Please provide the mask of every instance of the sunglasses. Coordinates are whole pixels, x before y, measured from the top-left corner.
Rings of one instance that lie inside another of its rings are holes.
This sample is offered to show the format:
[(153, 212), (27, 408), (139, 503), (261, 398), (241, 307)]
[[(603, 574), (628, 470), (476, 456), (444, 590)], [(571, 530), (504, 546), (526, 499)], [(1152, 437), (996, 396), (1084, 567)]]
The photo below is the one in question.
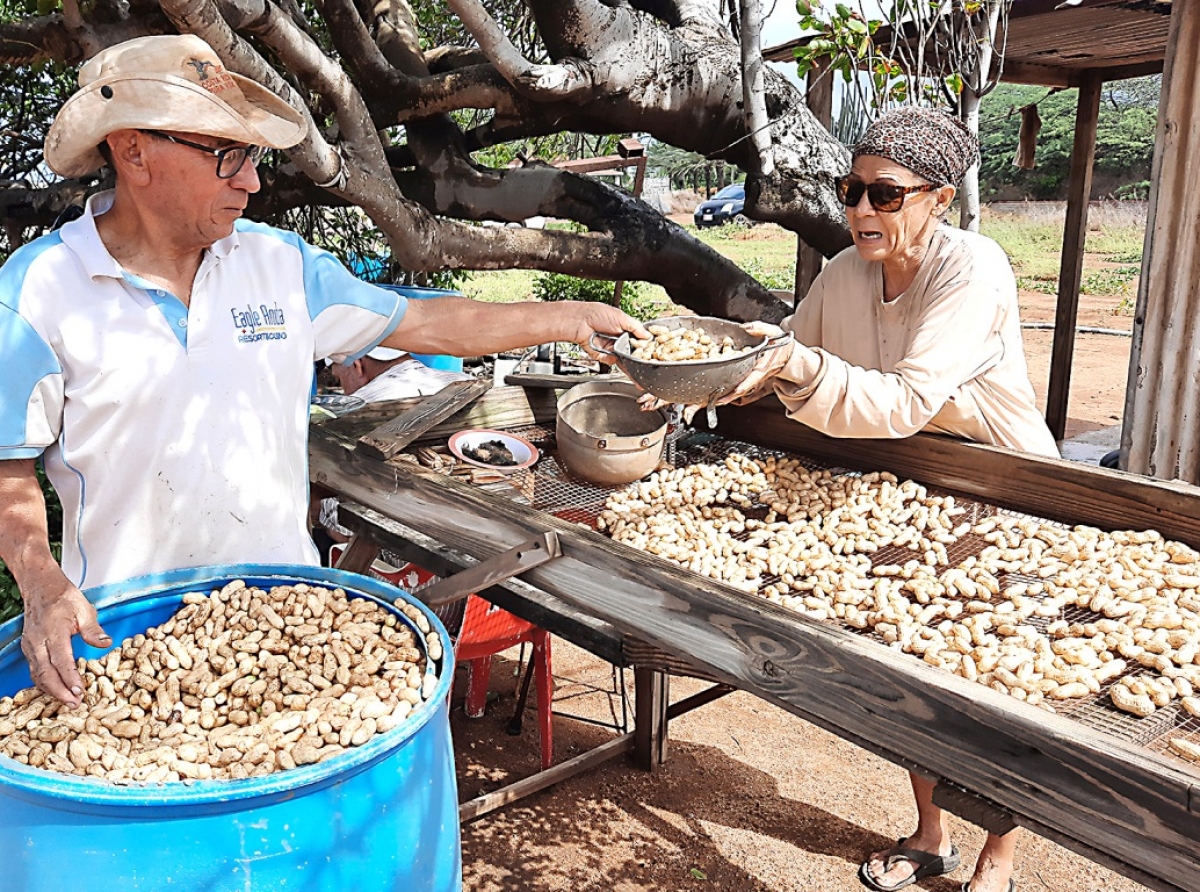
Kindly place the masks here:
[(868, 184), (847, 174), (835, 181), (837, 198), (845, 207), (856, 207), (865, 193), (871, 206), (878, 211), (888, 213), (898, 212), (903, 206), (906, 196), (910, 194), (934, 191), (941, 187), (931, 184), (908, 186), (901, 186), (884, 182), (873, 182)]
[(243, 145), (217, 149), (184, 139), (161, 131), (144, 128), (141, 132), (212, 155), (217, 159), (216, 176), (222, 179), (231, 179), (239, 172), (248, 158), (255, 165), (260, 161), (265, 151), (265, 147), (253, 145)]

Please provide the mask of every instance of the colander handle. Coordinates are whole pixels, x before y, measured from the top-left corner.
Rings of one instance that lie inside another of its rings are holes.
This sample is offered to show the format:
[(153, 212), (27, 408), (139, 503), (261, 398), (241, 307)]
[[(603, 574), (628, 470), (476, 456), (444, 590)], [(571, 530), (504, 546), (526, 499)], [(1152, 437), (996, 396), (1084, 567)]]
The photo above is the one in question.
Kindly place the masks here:
[[(617, 340), (615, 337), (599, 332), (594, 331), (589, 338), (589, 346), (598, 353), (615, 358), (619, 358), (612, 348)], [(597, 338), (603, 338), (607, 340), (609, 345), (607, 348), (599, 345), (596, 341)]]

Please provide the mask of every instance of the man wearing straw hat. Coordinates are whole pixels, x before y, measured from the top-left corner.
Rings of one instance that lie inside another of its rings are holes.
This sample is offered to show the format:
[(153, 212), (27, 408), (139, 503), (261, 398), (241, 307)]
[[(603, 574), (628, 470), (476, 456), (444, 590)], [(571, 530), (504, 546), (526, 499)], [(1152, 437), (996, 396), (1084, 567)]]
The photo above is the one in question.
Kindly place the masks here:
[[(0, 271), (0, 353), (6, 360), (0, 391), (0, 554), (19, 584), (26, 608), (22, 646), (38, 688), (75, 707), (83, 685), (72, 658), (72, 634), (103, 648), (110, 641), (79, 588), (177, 568), (238, 562), (318, 564), (318, 555), (306, 528), (308, 399), (314, 360), (329, 356), (345, 363), (381, 345), (416, 352), (477, 355), (562, 339), (585, 344), (593, 332), (645, 334), (638, 323), (609, 306), (575, 303), (496, 305), (455, 298), (415, 301), (358, 280), (333, 257), (289, 233), (241, 219), (249, 197), (261, 187), (255, 165), (265, 148), (286, 149), (305, 138), (306, 119), (262, 86), (226, 70), (212, 49), (196, 36), (141, 37), (106, 49), (82, 66), (78, 90), (61, 109), (46, 138), (45, 161), (63, 177), (83, 176), (107, 164), (116, 175), (116, 189), (92, 196), (82, 216), (16, 252)], [(35, 462), (39, 457), (64, 503), (62, 568), (51, 553)]]

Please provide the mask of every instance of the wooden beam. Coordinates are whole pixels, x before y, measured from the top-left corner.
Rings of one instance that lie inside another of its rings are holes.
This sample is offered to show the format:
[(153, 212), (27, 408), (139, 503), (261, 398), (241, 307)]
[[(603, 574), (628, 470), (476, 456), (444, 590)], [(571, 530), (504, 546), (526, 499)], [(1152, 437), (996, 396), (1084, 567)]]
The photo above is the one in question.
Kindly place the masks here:
[[(617, 666), (629, 666), (623, 647), (624, 635), (611, 626), (550, 595), (519, 580), (510, 580), (502, 585), (490, 587), (477, 593), (486, 600)], [(343, 502), (339, 507), (339, 521), (355, 534), (355, 540), (372, 541), (388, 552), (440, 576), (448, 576), (475, 564), (476, 560), (433, 540), (424, 534), (400, 522), (358, 504)], [(366, 572), (369, 563), (355, 572)]]
[(1200, 395), (1200, 378), (1197, 374), (1200, 344), (1197, 334), (1197, 314), (1200, 309), (1200, 256), (1196, 228), (1200, 213), (1197, 185), (1200, 180), (1200, 59), (1196, 48), (1200, 41), (1200, 4), (1195, 0), (1175, 3), (1171, 17), (1170, 41), (1157, 122), (1149, 215), (1135, 321), (1122, 435), (1123, 467), (1141, 473), (1200, 482), (1200, 414), (1196, 408)]
[(497, 790), (462, 803), (459, 808), (459, 822), (466, 823), (475, 820), (504, 806), (540, 791), (634, 749), (634, 736), (632, 732), (617, 737), (578, 756)]
[(1116, 81), (1164, 73), (1165, 60), (1161, 58), (1156, 60), (1130, 64), (1106, 67), (1098, 70), (1097, 75), (1105, 82)]
[(1077, 86), (1080, 75), (1080, 70), (1055, 66), (1024, 62), (1011, 59), (1005, 59), (1002, 74), (1002, 81), (1007, 83), (1066, 88)]
[[(1015, 700), (826, 623), (817, 622), (642, 553), (579, 526), (498, 499), (418, 467), (393, 467), (352, 454), (316, 431), (310, 439), (312, 479), (405, 522), (478, 558), (490, 556), (549, 528), (558, 532), (564, 556), (529, 572), (529, 582), (626, 632), (706, 669), (719, 680), (737, 686), (851, 740), (889, 751), (1014, 813), (1020, 824), (1119, 868), (1158, 889), (1200, 892), (1195, 852), (1200, 845), (1200, 816), (1188, 810), (1190, 791), (1200, 777), (1140, 747)], [(997, 474), (998, 487), (1011, 481)]]
[(1056, 441), (1064, 439), (1068, 413), (1069, 393), (1085, 244), (1102, 81), (1095, 72), (1087, 72), (1079, 89), (1074, 141), (1070, 169), (1066, 220), (1064, 231), (1046, 413), (1047, 424)]

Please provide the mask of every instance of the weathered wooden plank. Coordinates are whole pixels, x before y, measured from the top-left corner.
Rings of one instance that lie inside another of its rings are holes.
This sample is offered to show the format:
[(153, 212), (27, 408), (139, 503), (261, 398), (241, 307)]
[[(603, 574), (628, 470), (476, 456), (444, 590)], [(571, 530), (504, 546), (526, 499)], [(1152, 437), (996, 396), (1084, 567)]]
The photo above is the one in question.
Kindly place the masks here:
[(610, 740), (567, 761), (461, 804), (459, 810), (459, 823), (469, 823), (506, 805), (524, 798), (632, 750), (634, 746), (634, 734), (630, 732)]
[(358, 439), (359, 446), (375, 457), (387, 460), (406, 447), (439, 422), (453, 415), (491, 388), (491, 381), (473, 378), (451, 382), (436, 393), (420, 398), (416, 405)]
[(1078, 463), (1026, 455), (1015, 451), (923, 434), (901, 440), (853, 440), (830, 438), (787, 418), (779, 402), (772, 398), (744, 407), (722, 407), (718, 431), (723, 435), (803, 454), (839, 467), (888, 471), (973, 496), (999, 506), (1069, 524), (1085, 524), (1111, 529), (1152, 529), (1200, 548), (1200, 487), (1176, 481), (1164, 481)]
[(1021, 823), (1160, 889), (1200, 892), (1195, 852), (1200, 841), (1200, 816), (1188, 810), (1190, 789), (1200, 778), (1143, 749), (1011, 699), (835, 627), (819, 623), (668, 564), (572, 524), (491, 498), (419, 468), (392, 467), (357, 457), (317, 434), (311, 440), (313, 478), (477, 558), (491, 556), (547, 528), (558, 532), (564, 556), (528, 573), (529, 582), (633, 635), (710, 670), (719, 679), (762, 697), (837, 733), (898, 756), (1012, 811)]
[[(554, 423), (556, 415), (557, 392), (544, 390), (526, 390), (520, 387), (493, 387), (470, 405), (425, 431), (413, 442), (426, 442), (437, 439), (444, 440), (459, 430), (474, 428), (509, 429), (534, 424)], [(372, 403), (356, 412), (319, 424), (322, 430), (352, 444), (362, 436), (386, 421), (419, 404), (422, 398)]]
[[(629, 666), (623, 644), (625, 636), (610, 625), (520, 580), (512, 580), (499, 586), (492, 586), (478, 593), (485, 599), (617, 666)], [(339, 507), (339, 521), (358, 536), (374, 539), (386, 550), (439, 576), (448, 576), (474, 564), (476, 560), (435, 541), (422, 533), (398, 521), (358, 504), (343, 502)]]

